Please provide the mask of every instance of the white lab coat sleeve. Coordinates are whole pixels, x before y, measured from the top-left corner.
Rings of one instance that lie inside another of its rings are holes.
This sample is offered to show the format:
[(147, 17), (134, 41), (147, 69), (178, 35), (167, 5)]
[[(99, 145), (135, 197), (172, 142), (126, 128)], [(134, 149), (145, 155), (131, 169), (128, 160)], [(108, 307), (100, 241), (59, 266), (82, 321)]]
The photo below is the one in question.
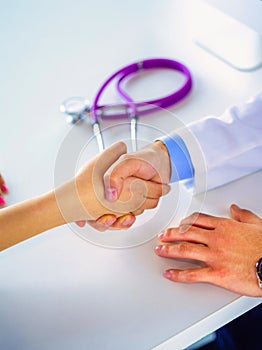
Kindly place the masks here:
[(197, 192), (211, 189), (220, 186), (244, 176), (262, 169), (262, 90), (258, 95), (243, 104), (234, 106), (228, 109), (219, 117), (210, 116), (188, 125), (188, 127), (178, 133), (184, 141), (189, 152), (194, 169), (195, 185)]

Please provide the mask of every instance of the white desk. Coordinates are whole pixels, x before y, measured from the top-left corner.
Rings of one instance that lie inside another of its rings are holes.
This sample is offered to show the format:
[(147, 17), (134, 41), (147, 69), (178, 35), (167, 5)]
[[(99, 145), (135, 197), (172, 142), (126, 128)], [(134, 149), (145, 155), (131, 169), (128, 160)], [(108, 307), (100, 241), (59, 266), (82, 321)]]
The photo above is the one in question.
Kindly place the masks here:
[[(261, 89), (262, 69), (249, 73), (242, 73), (234, 70), (194, 45), (191, 40), (191, 24), (190, 1), (176, 0), (143, 2), (136, 0), (123, 2), (91, 1), (63, 1), (63, 7), (59, 1), (48, 0), (40, 4), (27, 0), (1, 4), (1, 67), (0, 103), (1, 126), (1, 169), (10, 188), (10, 193), (6, 198), (9, 204), (37, 195), (53, 187), (56, 158), (61, 144), (70, 130), (59, 111), (60, 102), (66, 97), (78, 95), (94, 96), (95, 91), (104, 78), (121, 66), (139, 59), (151, 57), (169, 57), (182, 61), (190, 67), (194, 78), (194, 87), (190, 97), (172, 110), (186, 123), (210, 113), (218, 115), (229, 105), (245, 99)], [(182, 349), (261, 302), (261, 299), (242, 297), (217, 287), (206, 284), (174, 284), (162, 277), (162, 270), (172, 266), (186, 266), (188, 263), (161, 259), (154, 254), (155, 238), (141, 245), (127, 249), (109, 249), (97, 246), (80, 238), (68, 227), (60, 227), (0, 253), (0, 348), (7, 350), (55, 350), (88, 349), (115, 350)], [(261, 183), (262, 173), (258, 173), (208, 193), (201, 209), (216, 215), (227, 215), (227, 208), (231, 202), (237, 202), (240, 206), (247, 207), (261, 215), (261, 186), (255, 187), (255, 183)], [(161, 93), (172, 86), (171, 78), (157, 74), (137, 87), (134, 92), (140, 99), (145, 93)], [(143, 121), (154, 126), (163, 126), (155, 116), (147, 116)], [(79, 131), (79, 139), (87, 140), (92, 133), (84, 126)], [(170, 124), (162, 128), (172, 129), (174, 123), (170, 117)]]

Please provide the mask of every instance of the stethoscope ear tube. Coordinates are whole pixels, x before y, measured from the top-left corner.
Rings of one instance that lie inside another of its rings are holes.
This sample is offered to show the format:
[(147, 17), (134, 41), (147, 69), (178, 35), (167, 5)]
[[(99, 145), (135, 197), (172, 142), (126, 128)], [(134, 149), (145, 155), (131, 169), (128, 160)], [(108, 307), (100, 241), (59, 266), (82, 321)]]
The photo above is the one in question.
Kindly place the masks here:
[[(95, 96), (93, 103), (91, 108), (84, 98), (77, 97), (66, 100), (62, 105), (60, 110), (68, 115), (69, 122), (74, 123), (84, 119), (89, 115), (93, 127), (93, 131), (98, 143), (99, 151), (104, 150), (104, 143), (99, 120), (105, 118), (113, 119), (126, 117), (130, 118), (130, 122), (131, 138), (133, 151), (137, 150), (137, 121), (138, 117), (152, 112), (161, 108), (167, 108), (179, 102), (186, 97), (192, 87), (192, 79), (191, 74), (187, 67), (178, 61), (164, 58), (154, 58), (136, 62), (126, 66), (113, 73), (101, 86)], [(130, 76), (145, 70), (150, 70), (153, 69), (168, 69), (181, 72), (185, 77), (185, 82), (179, 89), (166, 96), (160, 98), (139, 102), (135, 102), (123, 88), (123, 82)], [(119, 95), (124, 101), (122, 104), (117, 104), (99, 105), (100, 98), (105, 90), (113, 80), (116, 80), (116, 89)], [(107, 112), (115, 109), (120, 107), (120, 113), (111, 114)]]

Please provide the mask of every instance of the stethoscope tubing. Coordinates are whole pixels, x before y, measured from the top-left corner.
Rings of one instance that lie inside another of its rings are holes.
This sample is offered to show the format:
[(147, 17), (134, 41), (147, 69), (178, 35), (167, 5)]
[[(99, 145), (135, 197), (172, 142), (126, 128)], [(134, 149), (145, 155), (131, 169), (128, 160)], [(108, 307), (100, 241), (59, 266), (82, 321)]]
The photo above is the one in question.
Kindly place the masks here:
[[(150, 113), (161, 108), (167, 108), (181, 101), (190, 91), (192, 87), (192, 77), (188, 68), (180, 62), (174, 60), (162, 58), (155, 58), (151, 59), (148, 59), (134, 63), (120, 69), (113, 74), (102, 84), (95, 97), (90, 113), (91, 119), (93, 122), (97, 122), (99, 117), (103, 118), (103, 110), (119, 108), (124, 110), (124, 112), (111, 115), (106, 115), (107, 118), (117, 119), (135, 115), (140, 116)], [(164, 97), (140, 102), (135, 102), (127, 93), (123, 88), (122, 85), (125, 80), (132, 75), (140, 71), (149, 70), (151, 69), (172, 69), (181, 72), (185, 77), (185, 82), (178, 90)], [(121, 104), (99, 105), (99, 101), (106, 87), (117, 77), (116, 88), (119, 94), (125, 102)]]
[[(60, 109), (71, 117), (71, 122), (75, 124), (78, 120), (82, 120), (88, 116), (90, 117), (94, 135), (95, 135), (100, 152), (104, 150), (104, 142), (100, 124), (101, 119), (110, 119), (129, 118), (130, 124), (132, 147), (134, 152), (137, 148), (137, 119), (141, 116), (158, 110), (162, 108), (164, 109), (176, 104), (186, 97), (192, 87), (192, 78), (189, 69), (183, 64), (175, 60), (163, 58), (152, 58), (139, 61), (128, 65), (118, 70), (105, 80), (96, 93), (91, 108), (85, 102), (76, 109), (70, 109), (70, 103), (74, 98), (66, 100), (62, 105)], [(152, 69), (171, 69), (182, 73), (185, 78), (183, 85), (177, 90), (166, 96), (144, 101), (135, 102), (131, 96), (127, 92), (123, 86), (127, 78), (129, 78), (140, 72)], [(100, 100), (104, 92), (112, 81), (116, 81), (116, 89), (119, 95), (123, 99), (124, 103), (114, 104), (100, 105)], [(121, 111), (116, 113), (116, 108)]]

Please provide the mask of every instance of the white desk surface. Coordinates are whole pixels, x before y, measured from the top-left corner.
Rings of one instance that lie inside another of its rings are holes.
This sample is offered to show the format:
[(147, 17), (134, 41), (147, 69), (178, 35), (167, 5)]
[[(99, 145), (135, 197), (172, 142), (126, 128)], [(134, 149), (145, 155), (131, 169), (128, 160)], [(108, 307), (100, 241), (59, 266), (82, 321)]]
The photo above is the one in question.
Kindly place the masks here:
[[(190, 97), (171, 110), (186, 123), (208, 114), (218, 115), (229, 105), (244, 100), (261, 89), (262, 69), (248, 73), (239, 72), (227, 66), (192, 43), (192, 24), (198, 12), (191, 11), (192, 1), (168, 0), (110, 2), (85, 0), (67, 1), (49, 0), (39, 3), (28, 0), (1, 3), (0, 36), (1, 40), (0, 93), (1, 136), (0, 161), (1, 169), (10, 188), (10, 194), (6, 197), (8, 205), (36, 195), (53, 187), (56, 158), (62, 142), (70, 130), (59, 110), (60, 101), (70, 96), (83, 95), (92, 99), (99, 85), (111, 72), (128, 63), (148, 57), (170, 57), (185, 63), (193, 71), (194, 87)], [(71, 227), (65, 226), (45, 233), (0, 253), (0, 348), (7, 350), (55, 350), (88, 349), (115, 350), (182, 349), (261, 302), (261, 299), (242, 297), (220, 288), (206, 284), (174, 284), (162, 277), (162, 270), (172, 266), (186, 266), (188, 263), (161, 259), (155, 255), (153, 249), (157, 242), (156, 237), (143, 244), (129, 249), (107, 249), (87, 242), (74, 233)], [(233, 201), (262, 215), (261, 203), (262, 187), (255, 185), (262, 182), (262, 173), (257, 173), (208, 193), (203, 203), (199, 198), (201, 210), (217, 215), (227, 215), (228, 207)], [(132, 88), (138, 99), (171, 90), (173, 80), (166, 75), (156, 74)], [(84, 126), (79, 128), (79, 139), (87, 140), (92, 132)], [(158, 117), (146, 116), (144, 122), (162, 127)], [(172, 117), (164, 128), (173, 129)]]

